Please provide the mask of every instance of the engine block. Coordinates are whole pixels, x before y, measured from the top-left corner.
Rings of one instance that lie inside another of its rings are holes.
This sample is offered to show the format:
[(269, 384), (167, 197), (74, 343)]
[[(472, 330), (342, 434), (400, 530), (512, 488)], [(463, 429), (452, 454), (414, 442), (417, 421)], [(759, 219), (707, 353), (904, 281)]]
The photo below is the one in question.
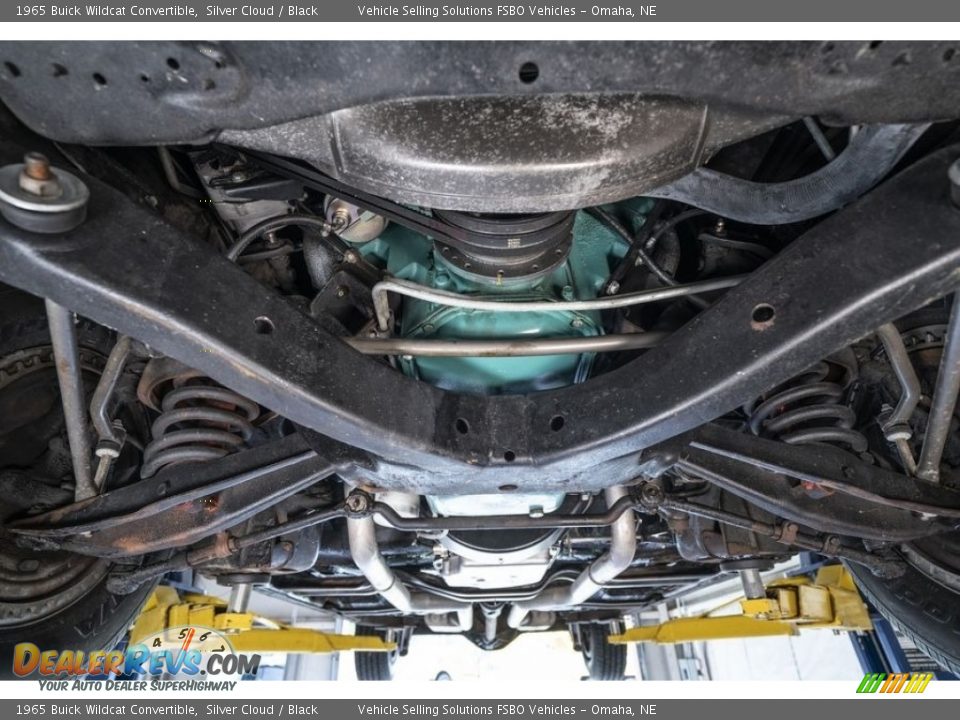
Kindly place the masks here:
[[(358, 248), (370, 262), (385, 268), (390, 275), (441, 290), (508, 301), (579, 300), (598, 297), (613, 267), (623, 258), (628, 248), (621, 238), (584, 212), (575, 214), (572, 242), (566, 259), (550, 268), (521, 277), (485, 277), (469, 271), (469, 263), (451, 261), (449, 248), (397, 225), (390, 225), (380, 236)], [(594, 360), (594, 353), (523, 357), (400, 357), (399, 366), (404, 373), (448, 390), (485, 394), (525, 393), (577, 384), (587, 378)], [(399, 333), (405, 337), (420, 338), (477, 340), (596, 336), (604, 333), (598, 312), (542, 312), (502, 313), (445, 306), (413, 298), (404, 298), (399, 317)], [(641, 224), (653, 201), (640, 198), (624, 205), (636, 224)]]

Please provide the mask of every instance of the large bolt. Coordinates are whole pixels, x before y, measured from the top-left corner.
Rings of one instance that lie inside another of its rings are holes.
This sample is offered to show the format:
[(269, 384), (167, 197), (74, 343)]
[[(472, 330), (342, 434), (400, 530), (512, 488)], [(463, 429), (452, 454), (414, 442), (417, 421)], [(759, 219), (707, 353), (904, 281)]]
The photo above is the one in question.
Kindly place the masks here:
[(952, 163), (948, 171), (948, 176), (950, 183), (950, 190), (952, 202), (957, 206), (960, 207), (960, 159), (958, 159)]
[(349, 226), (351, 217), (350, 214), (349, 209), (341, 206), (337, 208), (330, 219), (330, 221), (335, 231), (339, 231), (344, 229)]
[(27, 152), (23, 157), (23, 162), (0, 167), (0, 215), (13, 225), (33, 233), (56, 234), (71, 231), (77, 227), (85, 220), (90, 192), (82, 180), (65, 169), (53, 167), (46, 156), (38, 152)]
[(62, 193), (62, 188), (58, 178), (51, 168), (49, 160), (45, 155), (37, 152), (27, 152), (24, 157), (24, 163), (19, 178), (19, 186), (24, 192), (39, 198), (58, 198)]
[(32, 179), (41, 181), (51, 179), (53, 176), (51, 171), (49, 159), (41, 153), (37, 152), (28, 152), (24, 157), (24, 167), (23, 171), (25, 175)]

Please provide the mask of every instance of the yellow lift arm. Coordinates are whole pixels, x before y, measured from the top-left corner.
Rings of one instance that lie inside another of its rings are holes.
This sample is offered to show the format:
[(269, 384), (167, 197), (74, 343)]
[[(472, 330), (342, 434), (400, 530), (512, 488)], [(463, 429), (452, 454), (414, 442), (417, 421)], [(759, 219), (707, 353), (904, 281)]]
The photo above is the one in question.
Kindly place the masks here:
[(333, 634), (311, 629), (285, 626), (253, 614), (228, 612), (226, 602), (219, 598), (197, 594), (180, 594), (172, 587), (160, 586), (155, 589), (132, 627), (129, 642), (134, 644), (173, 628), (196, 626), (213, 629), (227, 637), (234, 651), (249, 653), (325, 653), (345, 651), (392, 651), (397, 645), (376, 636), (364, 636)]
[(766, 597), (739, 600), (741, 614), (715, 615), (716, 609), (701, 616), (676, 618), (660, 624), (630, 628), (620, 634), (609, 636), (609, 642), (616, 644), (651, 642), (664, 644), (722, 639), (797, 635), (800, 629), (827, 629), (847, 631), (867, 631), (872, 629), (869, 612), (855, 585), (852, 577), (842, 565), (830, 565), (819, 568), (814, 580), (804, 576), (780, 579), (766, 586)]

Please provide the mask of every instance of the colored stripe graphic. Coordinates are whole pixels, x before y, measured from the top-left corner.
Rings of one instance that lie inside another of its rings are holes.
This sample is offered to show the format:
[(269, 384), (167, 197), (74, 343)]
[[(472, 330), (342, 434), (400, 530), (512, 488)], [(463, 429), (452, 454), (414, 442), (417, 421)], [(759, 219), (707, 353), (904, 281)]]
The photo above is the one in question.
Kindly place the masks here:
[(896, 673), (892, 674), (882, 673), (868, 673), (863, 678), (856, 691), (863, 694), (880, 693), (886, 694), (905, 693), (917, 694), (923, 693), (933, 677), (933, 673)]

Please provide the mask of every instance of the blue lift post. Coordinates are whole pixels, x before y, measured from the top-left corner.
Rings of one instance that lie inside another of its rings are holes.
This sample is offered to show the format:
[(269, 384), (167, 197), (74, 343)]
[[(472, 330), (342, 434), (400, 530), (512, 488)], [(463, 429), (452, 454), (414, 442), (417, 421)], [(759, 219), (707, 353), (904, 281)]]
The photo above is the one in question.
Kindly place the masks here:
[(960, 678), (951, 673), (938, 668), (933, 661), (924, 657), (920, 662), (911, 659), (903, 649), (892, 625), (874, 610), (870, 615), (874, 628), (873, 632), (857, 633), (850, 633), (849, 636), (864, 673), (888, 673), (933, 672), (937, 680), (956, 680)]

